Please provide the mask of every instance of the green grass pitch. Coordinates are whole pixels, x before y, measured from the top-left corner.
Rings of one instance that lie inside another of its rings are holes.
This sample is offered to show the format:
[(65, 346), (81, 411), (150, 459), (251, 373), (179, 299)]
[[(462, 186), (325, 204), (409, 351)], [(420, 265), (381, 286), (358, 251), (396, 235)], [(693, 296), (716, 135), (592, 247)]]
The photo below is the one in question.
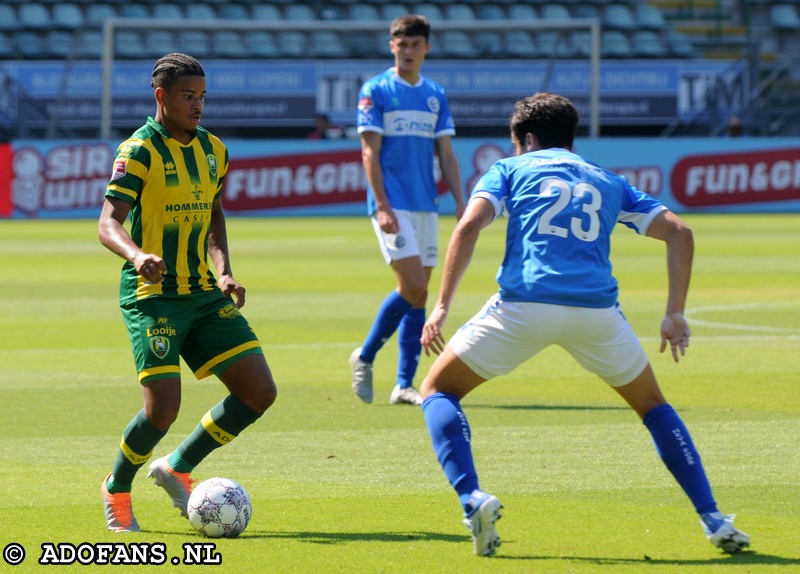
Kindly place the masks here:
[[(119, 259), (98, 244), (95, 221), (0, 221), (0, 546), (10, 557), (20, 543), (26, 560), (14, 568), (0, 560), (0, 572), (39, 572), (44, 544), (164, 543), (167, 561), (161, 566), (70, 565), (52, 571), (351, 573), (693, 573), (758, 574), (800, 571), (800, 215), (686, 215), (695, 232), (696, 256), (688, 312), (694, 335), (687, 356), (677, 365), (659, 351), (658, 329), (666, 298), (664, 246), (623, 229), (616, 231), (612, 252), (624, 312), (645, 344), (666, 396), (683, 416), (699, 448), (722, 511), (738, 514), (736, 524), (753, 537), (752, 551), (735, 557), (722, 554), (705, 541), (692, 507), (658, 459), (645, 428), (617, 396), (558, 349), (549, 349), (511, 375), (488, 383), (464, 400), (482, 486), (502, 499), (506, 511), (497, 526), (504, 543), (495, 558), (475, 558), (455, 497), (435, 460), (419, 409), (387, 404), (396, 362), (396, 343), (392, 339), (376, 361), (376, 401), (364, 406), (350, 393), (348, 355), (362, 340), (380, 302), (393, 285), (366, 218), (228, 218), (234, 275), (249, 289), (244, 312), (261, 338), (279, 387), (279, 398), (268, 414), (230, 445), (213, 453), (193, 474), (199, 480), (221, 475), (239, 480), (251, 494), (255, 515), (240, 539), (211, 541), (199, 537), (141, 471), (133, 488), (134, 509), (143, 532), (119, 536), (106, 531), (98, 487), (114, 460), (123, 427), (140, 407), (141, 398), (117, 302)], [(494, 275), (502, 253), (504, 224), (500, 220), (484, 232), (446, 328), (452, 333), (495, 290)], [(171, 451), (224, 392), (216, 378), (198, 381), (184, 368), (183, 402), (180, 417), (153, 455)], [(183, 543), (210, 543), (220, 564), (208, 566), (173, 565), (184, 556)], [(446, 215), (441, 224), (442, 254), (455, 221)], [(431, 283), (431, 303), (438, 291), (439, 267)], [(418, 383), (433, 360), (423, 356)]]

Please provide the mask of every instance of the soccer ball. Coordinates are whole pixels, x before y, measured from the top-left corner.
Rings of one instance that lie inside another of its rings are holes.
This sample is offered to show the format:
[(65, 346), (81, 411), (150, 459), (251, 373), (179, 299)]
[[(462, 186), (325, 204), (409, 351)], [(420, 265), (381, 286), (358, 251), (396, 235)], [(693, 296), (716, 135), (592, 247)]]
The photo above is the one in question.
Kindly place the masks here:
[(232, 479), (216, 477), (204, 481), (195, 487), (188, 501), (188, 516), (191, 523), (200, 533), (212, 538), (232, 538), (241, 534), (249, 523), (252, 513), (251, 501), (248, 494), (242, 486)]

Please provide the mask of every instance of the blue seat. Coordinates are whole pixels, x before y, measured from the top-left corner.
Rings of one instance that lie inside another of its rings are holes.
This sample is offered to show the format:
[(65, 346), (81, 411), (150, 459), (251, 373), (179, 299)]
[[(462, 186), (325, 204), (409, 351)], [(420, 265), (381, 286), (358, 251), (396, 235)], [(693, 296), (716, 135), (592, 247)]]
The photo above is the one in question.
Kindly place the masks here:
[(437, 5), (430, 2), (424, 2), (414, 5), (414, 13), (425, 16), (431, 23), (439, 22), (445, 19), (441, 8)]
[(126, 3), (120, 6), (119, 11), (119, 15), (124, 18), (130, 18), (134, 19), (151, 17), (149, 6), (144, 4)]
[(220, 58), (231, 59), (241, 59), (249, 57), (249, 50), (245, 44), (243, 36), (239, 32), (232, 30), (216, 30), (211, 33), (211, 44), (213, 47), (213, 56)]
[(360, 21), (376, 21), (381, 19), (381, 17), (377, 7), (373, 4), (358, 2), (359, 3), (354, 3), (349, 6), (348, 14), (349, 20)]
[(57, 59), (67, 59), (71, 57), (73, 53), (73, 34), (64, 30), (54, 29), (45, 32), (44, 43), (44, 49), (48, 58)]
[(77, 37), (75, 41), (75, 47), (74, 54), (77, 59), (84, 59), (93, 60), (102, 58), (103, 48), (103, 33), (96, 29), (86, 29), (77, 33)]
[(350, 56), (349, 50), (336, 32), (327, 30), (314, 30), (309, 34), (308, 45), (308, 55), (321, 58), (346, 58)]
[(547, 3), (542, 5), (539, 12), (542, 19), (547, 20), (568, 20), (572, 18), (568, 8), (564, 4), (551, 3)]
[(659, 34), (652, 30), (636, 30), (631, 37), (631, 48), (635, 56), (643, 58), (667, 58), (670, 54), (669, 48), (663, 41)]
[(162, 20), (182, 20), (185, 16), (183, 9), (180, 5), (171, 3), (155, 3), (153, 7), (153, 17)]
[(591, 35), (590, 31), (583, 29), (579, 30), (570, 31), (568, 40), (572, 53), (572, 57), (582, 58), (586, 58), (590, 57), (592, 51), (591, 42)]
[(313, 21), (318, 19), (313, 9), (308, 4), (290, 4), (284, 7), (284, 19), (290, 21)]
[(257, 4), (252, 7), (252, 18), (257, 21), (276, 22), (283, 20), (283, 16), (279, 8), (273, 4)]
[(16, 31), (19, 27), (19, 22), (16, 9), (10, 4), (0, 4), (0, 30)]
[(279, 52), (274, 34), (270, 31), (258, 30), (249, 30), (244, 33), (244, 44), (249, 56), (257, 58), (274, 58), (279, 56)]
[(769, 14), (771, 26), (777, 30), (784, 31), (800, 30), (800, 16), (796, 8), (793, 4), (783, 3), (777, 3), (770, 6), (770, 10)]
[(454, 3), (452, 4), (448, 4), (444, 6), (444, 16), (447, 21), (474, 21), (476, 18), (473, 8), (469, 5), (464, 3)]
[(44, 30), (48, 29), (52, 26), (52, 22), (49, 10), (46, 5), (36, 2), (28, 2), (19, 6), (18, 17), (20, 27), (30, 30)]
[(506, 15), (504, 10), (500, 5), (494, 4), (479, 4), (476, 8), (476, 18), (479, 20), (496, 20), (505, 19)]
[(607, 4), (603, 10), (602, 23), (606, 29), (633, 30), (638, 27), (638, 25), (631, 10), (627, 5), (618, 3)]
[(30, 30), (20, 30), (15, 34), (16, 52), (21, 59), (44, 59), (48, 57), (43, 36), (38, 32)]
[(651, 4), (642, 3), (638, 3), (634, 11), (635, 19), (640, 29), (649, 29), (658, 31), (666, 29), (667, 25), (663, 12), (659, 7)]
[(523, 30), (511, 30), (505, 33), (505, 51), (511, 58), (530, 58), (536, 55), (538, 51), (535, 43), (530, 33)]
[(571, 9), (571, 15), (576, 18), (585, 18), (602, 20), (602, 14), (600, 8), (593, 4), (582, 4), (584, 3), (575, 5)]
[(73, 3), (57, 3), (52, 6), (52, 18), (53, 26), (59, 27), (64, 29), (73, 30), (80, 28), (84, 25), (85, 21), (84, 13), (78, 5)]
[(409, 14), (410, 12), (407, 6), (401, 3), (394, 2), (390, 2), (385, 4), (381, 4), (379, 9), (380, 9), (381, 18), (385, 20), (394, 20), (395, 18)]
[(143, 33), (143, 40), (146, 50), (150, 57), (156, 58), (168, 53), (179, 51), (178, 41), (172, 31), (165, 29), (152, 29)]
[(441, 33), (440, 40), (440, 48), (448, 57), (457, 58), (474, 58), (478, 56), (479, 52), (473, 44), (470, 37), (466, 32), (459, 30), (447, 30)]
[(114, 50), (117, 57), (124, 59), (142, 59), (150, 57), (150, 53), (146, 49), (142, 35), (136, 31), (123, 29), (116, 32), (114, 36)]
[(535, 20), (539, 20), (539, 15), (535, 7), (531, 4), (515, 3), (508, 6), (508, 15), (509, 19), (520, 21)]
[(670, 31), (667, 38), (667, 43), (670, 53), (673, 58), (678, 58), (685, 59), (699, 57), (699, 52), (694, 45), (692, 40), (688, 35), (678, 32)]
[(16, 54), (16, 48), (13, 36), (12, 34), (0, 31), (0, 60), (10, 60), (15, 58)]
[(211, 56), (212, 52), (208, 34), (205, 31), (192, 29), (183, 29), (178, 31), (177, 38), (178, 51), (180, 51), (201, 59), (207, 57)]
[(503, 39), (499, 32), (485, 30), (487, 31), (478, 31), (474, 33), (474, 42), (475, 47), (478, 52), (480, 57), (489, 58), (499, 58), (505, 56), (505, 48)]
[(308, 45), (306, 36), (302, 32), (287, 30), (278, 33), (277, 43), (279, 54), (283, 57), (297, 58), (304, 57), (307, 52)]
[(625, 33), (619, 30), (604, 30), (601, 34), (601, 55), (606, 58), (631, 58), (633, 55), (629, 40)]
[(218, 8), (218, 16), (220, 19), (231, 20), (245, 20), (251, 18), (248, 9), (244, 6), (240, 4), (235, 4), (223, 3)]
[(185, 17), (190, 20), (209, 21), (217, 20), (217, 14), (211, 5), (202, 3), (188, 3), (185, 8)]
[(102, 26), (104, 21), (118, 16), (117, 10), (113, 5), (109, 4), (92, 3), (86, 7), (85, 20), (86, 24), (96, 27)]

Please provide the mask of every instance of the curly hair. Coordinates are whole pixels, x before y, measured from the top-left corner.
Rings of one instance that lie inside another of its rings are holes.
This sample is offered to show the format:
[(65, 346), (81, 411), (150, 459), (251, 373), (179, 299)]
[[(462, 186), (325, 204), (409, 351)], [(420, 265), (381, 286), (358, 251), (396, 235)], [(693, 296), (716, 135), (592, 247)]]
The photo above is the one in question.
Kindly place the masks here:
[(512, 135), (520, 143), (524, 143), (526, 133), (534, 134), (543, 148), (563, 147), (568, 149), (572, 147), (575, 135), (579, 122), (579, 113), (571, 101), (567, 98), (556, 94), (544, 92), (539, 92), (517, 101), (509, 122)]

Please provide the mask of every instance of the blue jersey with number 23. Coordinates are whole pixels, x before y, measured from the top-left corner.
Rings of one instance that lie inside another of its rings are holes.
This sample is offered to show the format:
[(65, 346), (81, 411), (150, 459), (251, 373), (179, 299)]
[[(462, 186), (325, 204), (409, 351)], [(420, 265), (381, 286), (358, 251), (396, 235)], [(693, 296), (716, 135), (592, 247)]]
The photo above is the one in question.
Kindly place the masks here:
[(504, 212), (508, 218), (505, 256), (497, 274), (502, 300), (532, 302), (592, 308), (607, 308), (617, 304), (618, 284), (613, 275), (610, 259), (610, 235), (616, 223), (621, 223), (641, 234), (645, 233), (652, 220), (666, 208), (658, 201), (627, 183), (623, 177), (589, 162), (565, 149), (546, 149), (500, 160), (477, 182), (471, 197), (483, 197), (493, 204), (497, 215)]

